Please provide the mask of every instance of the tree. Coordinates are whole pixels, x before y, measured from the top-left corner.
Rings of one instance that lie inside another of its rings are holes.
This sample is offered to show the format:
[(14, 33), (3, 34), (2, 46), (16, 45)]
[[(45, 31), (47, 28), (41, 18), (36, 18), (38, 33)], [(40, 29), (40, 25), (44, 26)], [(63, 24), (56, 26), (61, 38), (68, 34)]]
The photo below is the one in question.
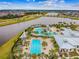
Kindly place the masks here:
[(73, 58), (75, 59), (79, 59), (78, 57)]
[(33, 54), (32, 57), (34, 59), (36, 59), (37, 56)]
[(43, 41), (42, 43), (42, 47), (43, 45), (44, 47), (48, 45), (47, 42)]

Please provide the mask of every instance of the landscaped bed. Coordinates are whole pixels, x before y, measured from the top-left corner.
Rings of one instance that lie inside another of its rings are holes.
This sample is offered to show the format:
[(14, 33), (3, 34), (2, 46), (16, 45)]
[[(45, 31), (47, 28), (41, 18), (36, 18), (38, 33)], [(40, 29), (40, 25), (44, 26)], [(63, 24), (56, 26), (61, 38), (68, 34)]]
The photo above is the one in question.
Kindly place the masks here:
[(69, 53), (70, 57), (77, 56), (79, 56), (79, 54), (75, 51), (73, 52), (71, 52)]

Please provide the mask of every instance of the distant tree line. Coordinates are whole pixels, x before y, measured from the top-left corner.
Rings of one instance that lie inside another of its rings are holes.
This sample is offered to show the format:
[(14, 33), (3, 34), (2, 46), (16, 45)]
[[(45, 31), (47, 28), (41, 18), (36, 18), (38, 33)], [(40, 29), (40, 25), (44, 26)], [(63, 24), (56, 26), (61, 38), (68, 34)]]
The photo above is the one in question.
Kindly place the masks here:
[(46, 12), (25, 12), (25, 15), (29, 15), (36, 14), (46, 14)]
[(0, 16), (0, 19), (9, 19), (22, 17), (26, 15), (26, 16), (29, 15), (39, 14), (43, 15), (47, 13), (41, 12), (25, 12), (24, 15), (20, 15), (14, 14), (9, 14), (2, 16)]
[(16, 15), (12, 14), (6, 14), (8, 15), (1, 16), (0, 19), (9, 19), (21, 17), (23, 16), (21, 15), (14, 14)]

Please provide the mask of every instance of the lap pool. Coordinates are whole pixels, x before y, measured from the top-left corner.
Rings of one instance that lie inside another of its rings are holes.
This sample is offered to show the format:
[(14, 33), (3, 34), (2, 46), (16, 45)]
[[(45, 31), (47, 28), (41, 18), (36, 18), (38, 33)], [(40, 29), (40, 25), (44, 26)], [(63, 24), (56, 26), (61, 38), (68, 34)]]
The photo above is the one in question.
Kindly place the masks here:
[(33, 55), (33, 54), (36, 55), (41, 54), (41, 41), (39, 40), (32, 40), (30, 48), (30, 54)]

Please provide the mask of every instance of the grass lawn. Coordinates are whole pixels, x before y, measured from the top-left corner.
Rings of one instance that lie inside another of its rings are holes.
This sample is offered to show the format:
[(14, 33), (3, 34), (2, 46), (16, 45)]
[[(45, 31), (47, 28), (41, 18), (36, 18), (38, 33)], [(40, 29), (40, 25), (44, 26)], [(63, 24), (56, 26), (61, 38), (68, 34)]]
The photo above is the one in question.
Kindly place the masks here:
[(75, 20), (79, 20), (79, 17), (75, 17), (63, 15), (63, 16), (60, 17), (65, 18), (69, 18)]
[(10, 53), (13, 46), (18, 39), (22, 33), (21, 31), (20, 33), (15, 36), (7, 42), (0, 47), (0, 59), (9, 59)]
[(27, 21), (28, 21), (41, 17), (39, 16), (34, 15), (30, 15), (28, 16), (24, 16), (19, 18), (9, 19), (0, 19), (0, 27), (3, 26), (13, 24), (22, 22)]

